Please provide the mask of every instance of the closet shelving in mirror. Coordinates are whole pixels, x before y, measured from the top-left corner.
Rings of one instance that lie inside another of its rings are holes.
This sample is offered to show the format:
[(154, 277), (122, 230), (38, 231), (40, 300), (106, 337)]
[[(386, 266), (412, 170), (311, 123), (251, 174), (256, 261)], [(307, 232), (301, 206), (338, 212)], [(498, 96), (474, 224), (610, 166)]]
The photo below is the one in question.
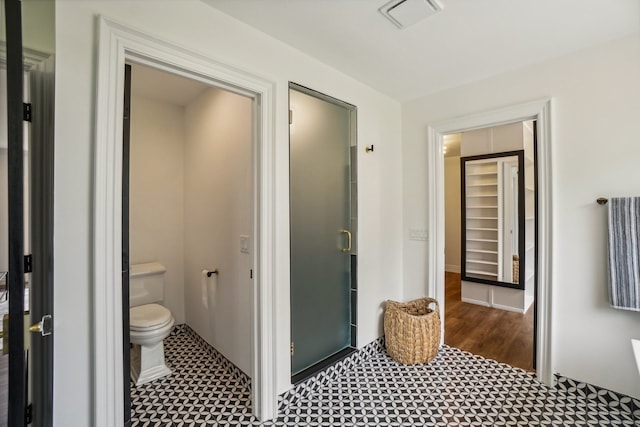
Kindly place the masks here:
[(498, 196), (499, 188), (497, 163), (491, 159), (468, 164), (465, 173), (465, 191), (467, 199), (466, 212), (466, 222), (467, 272), (494, 280), (498, 277), (499, 261), (498, 257), (499, 249), (499, 242), (498, 235), (499, 231)]
[[(462, 268), (462, 276), (463, 280), (489, 284), (496, 284), (519, 288), (520, 276), (511, 282), (511, 253), (520, 254), (517, 247), (510, 249), (507, 257), (505, 253), (505, 236), (511, 229), (505, 227), (504, 191), (503, 166), (507, 160), (518, 165), (521, 151), (486, 155), (465, 157), (461, 158), (462, 186), (462, 249), (463, 253)], [(509, 272), (508, 278), (505, 272)]]

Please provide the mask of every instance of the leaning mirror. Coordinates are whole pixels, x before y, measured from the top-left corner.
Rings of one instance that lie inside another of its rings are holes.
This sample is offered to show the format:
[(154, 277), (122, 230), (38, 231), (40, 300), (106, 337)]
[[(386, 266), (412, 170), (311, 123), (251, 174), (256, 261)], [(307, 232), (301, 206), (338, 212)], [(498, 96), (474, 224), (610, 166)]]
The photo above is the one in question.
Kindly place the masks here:
[(461, 158), (462, 251), (461, 280), (508, 287), (518, 289), (524, 289), (524, 265), (524, 172), (524, 151), (520, 150)]

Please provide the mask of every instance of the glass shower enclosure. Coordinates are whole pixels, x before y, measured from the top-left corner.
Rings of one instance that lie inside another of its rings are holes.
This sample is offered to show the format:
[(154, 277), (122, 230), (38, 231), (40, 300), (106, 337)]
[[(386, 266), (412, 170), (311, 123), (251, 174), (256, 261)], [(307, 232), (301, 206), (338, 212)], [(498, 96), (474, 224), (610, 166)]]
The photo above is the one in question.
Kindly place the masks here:
[(354, 252), (354, 244), (351, 205), (351, 147), (354, 134), (355, 107), (305, 88), (291, 84), (290, 89), (290, 234), (291, 264), (291, 358), (292, 380), (296, 382), (322, 368), (328, 360), (350, 351), (352, 342), (351, 289), (351, 257)]

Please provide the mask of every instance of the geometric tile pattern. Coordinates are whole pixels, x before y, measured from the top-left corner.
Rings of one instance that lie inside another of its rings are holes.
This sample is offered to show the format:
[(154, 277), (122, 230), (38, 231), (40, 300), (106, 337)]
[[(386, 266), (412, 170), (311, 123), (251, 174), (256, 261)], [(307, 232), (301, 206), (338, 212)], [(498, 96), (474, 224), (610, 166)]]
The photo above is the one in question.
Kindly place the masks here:
[(192, 333), (169, 336), (165, 341), (166, 362), (173, 371), (171, 375), (139, 387), (132, 386), (132, 426), (426, 426), (640, 426), (640, 401), (558, 376), (556, 387), (547, 387), (525, 371), (447, 346), (442, 346), (436, 359), (425, 365), (403, 366), (392, 360), (378, 343), (366, 347), (370, 353), (354, 356), (341, 367), (322, 377), (318, 386), (308, 382), (295, 386), (298, 390), (282, 397), (278, 418), (262, 424), (251, 416), (249, 388), (230, 372), (229, 367), (217, 362)]
[(209, 356), (213, 364), (218, 365), (224, 370), (228, 372), (239, 384), (245, 387), (250, 391), (250, 377), (207, 342), (203, 338), (187, 325), (183, 324), (182, 326), (185, 333), (189, 335)]
[(297, 384), (290, 390), (279, 396), (278, 401), (278, 405), (279, 411), (284, 410), (287, 406), (294, 405), (301, 399), (311, 396), (318, 392), (326, 385), (337, 380), (353, 370), (356, 366), (360, 365), (370, 358), (384, 350), (384, 338), (379, 338), (363, 348), (350, 354), (336, 363), (319, 372), (311, 377)]
[(140, 386), (131, 385), (132, 426), (188, 426), (223, 425), (237, 414), (244, 414), (239, 418), (246, 419), (250, 417), (250, 391), (227, 367), (217, 362), (206, 349), (188, 333), (171, 335), (164, 340), (166, 363), (172, 371), (170, 375)]

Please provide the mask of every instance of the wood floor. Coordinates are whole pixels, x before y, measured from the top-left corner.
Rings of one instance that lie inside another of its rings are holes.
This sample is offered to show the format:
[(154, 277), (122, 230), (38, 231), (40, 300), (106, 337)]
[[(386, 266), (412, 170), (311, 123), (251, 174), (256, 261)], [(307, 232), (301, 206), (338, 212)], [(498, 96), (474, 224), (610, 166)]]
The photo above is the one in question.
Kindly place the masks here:
[(461, 286), (459, 274), (446, 272), (445, 277), (445, 343), (463, 350), (531, 371), (533, 371), (533, 305), (524, 315), (517, 313), (461, 302)]

